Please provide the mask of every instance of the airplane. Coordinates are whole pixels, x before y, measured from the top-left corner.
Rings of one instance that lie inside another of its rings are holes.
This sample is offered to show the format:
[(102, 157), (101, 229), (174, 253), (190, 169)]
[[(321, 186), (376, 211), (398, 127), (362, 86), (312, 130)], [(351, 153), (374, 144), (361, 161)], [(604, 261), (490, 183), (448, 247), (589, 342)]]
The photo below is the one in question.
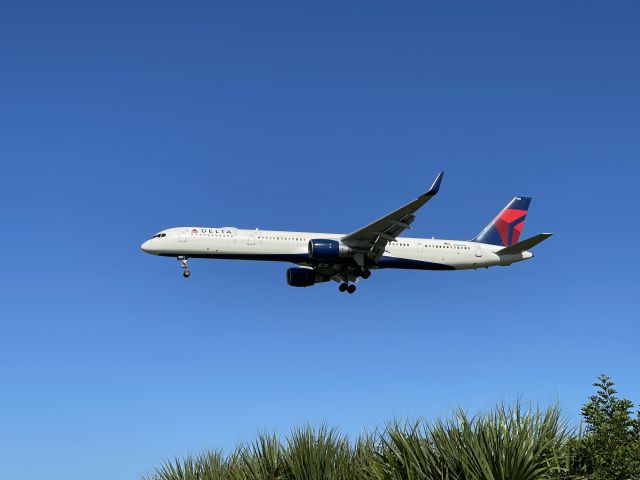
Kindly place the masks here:
[(339, 291), (354, 294), (359, 278), (368, 279), (372, 271), (390, 268), (428, 270), (465, 270), (508, 265), (533, 258), (530, 249), (550, 237), (552, 233), (542, 233), (522, 241), (519, 240), (532, 198), (523, 196), (514, 197), (502, 211), (472, 240), (447, 240), (431, 238), (409, 238), (400, 236), (405, 230), (410, 229), (418, 210), (438, 193), (445, 172), (439, 172), (431, 187), (416, 199), (371, 223), (348, 234), (239, 229), (234, 227), (211, 228), (207, 227), (180, 227), (163, 230), (144, 242), (140, 247), (144, 252), (158, 256), (175, 257), (180, 263), (185, 279), (191, 275), (187, 261), (191, 258), (255, 260), (289, 262), (298, 265), (286, 271), (287, 284), (294, 287), (307, 287), (332, 280), (339, 283)]

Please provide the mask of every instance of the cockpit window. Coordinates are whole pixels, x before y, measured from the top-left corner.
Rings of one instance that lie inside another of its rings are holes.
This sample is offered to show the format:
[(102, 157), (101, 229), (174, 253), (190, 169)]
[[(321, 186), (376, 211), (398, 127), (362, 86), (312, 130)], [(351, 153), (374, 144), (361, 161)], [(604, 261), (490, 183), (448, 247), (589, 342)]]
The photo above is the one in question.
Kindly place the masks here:
[(151, 238), (158, 238), (165, 237), (166, 235), (166, 233), (160, 233), (155, 235)]

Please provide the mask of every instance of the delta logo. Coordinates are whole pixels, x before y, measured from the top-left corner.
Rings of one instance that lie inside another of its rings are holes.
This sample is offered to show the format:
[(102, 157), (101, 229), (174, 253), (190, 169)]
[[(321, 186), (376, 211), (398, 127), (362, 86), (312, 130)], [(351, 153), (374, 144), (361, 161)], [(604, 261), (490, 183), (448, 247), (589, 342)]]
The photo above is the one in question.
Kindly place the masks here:
[(518, 242), (526, 218), (527, 212), (526, 210), (508, 209), (504, 211), (494, 224), (501, 238), (503, 245), (508, 246)]
[(211, 228), (202, 228), (200, 229), (194, 228), (191, 230), (191, 234), (196, 234), (200, 233), (204, 234), (211, 233), (215, 234), (232, 235), (232, 233), (230, 229)]

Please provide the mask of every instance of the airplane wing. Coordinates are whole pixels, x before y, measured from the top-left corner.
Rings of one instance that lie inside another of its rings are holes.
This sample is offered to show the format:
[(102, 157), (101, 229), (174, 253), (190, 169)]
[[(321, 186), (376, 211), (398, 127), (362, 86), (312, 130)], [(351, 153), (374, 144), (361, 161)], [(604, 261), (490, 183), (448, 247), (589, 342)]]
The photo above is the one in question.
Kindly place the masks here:
[(444, 172), (440, 172), (427, 192), (423, 194), (416, 199), (366, 226), (349, 234), (342, 238), (342, 242), (346, 245), (356, 250), (365, 251), (367, 256), (377, 262), (382, 256), (388, 242), (393, 241), (405, 230), (409, 228), (411, 224), (415, 219), (415, 213), (426, 203), (438, 193)]

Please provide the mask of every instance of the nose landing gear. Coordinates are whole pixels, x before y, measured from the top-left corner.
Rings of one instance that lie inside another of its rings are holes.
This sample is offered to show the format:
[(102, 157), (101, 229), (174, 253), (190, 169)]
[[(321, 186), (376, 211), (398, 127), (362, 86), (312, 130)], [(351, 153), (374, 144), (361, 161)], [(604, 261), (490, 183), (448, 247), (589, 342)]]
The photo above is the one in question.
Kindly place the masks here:
[(190, 271), (188, 267), (188, 258), (185, 256), (178, 256), (177, 258), (180, 262), (180, 266), (183, 270), (183, 277), (187, 279), (190, 275)]

